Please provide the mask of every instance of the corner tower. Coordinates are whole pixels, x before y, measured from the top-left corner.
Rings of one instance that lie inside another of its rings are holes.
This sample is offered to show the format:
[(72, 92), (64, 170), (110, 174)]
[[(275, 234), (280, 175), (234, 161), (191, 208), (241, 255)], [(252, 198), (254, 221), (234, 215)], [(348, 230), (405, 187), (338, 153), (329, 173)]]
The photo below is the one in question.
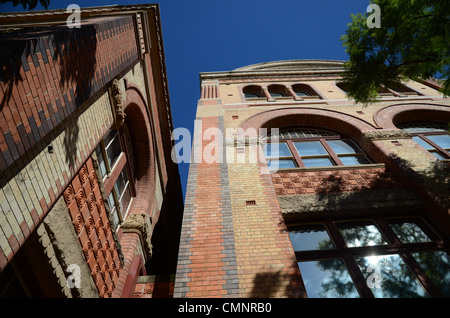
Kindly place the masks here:
[[(438, 84), (432, 81), (408, 82), (398, 87), (380, 87), (379, 102), (363, 108), (347, 98), (344, 85), (340, 81), (343, 70), (343, 61), (325, 60), (291, 60), (256, 64), (226, 72), (200, 73), (201, 97), (198, 102), (174, 295), (178, 297), (367, 297), (448, 296), (448, 282), (449, 217), (449, 186), (443, 186), (449, 175), (449, 136), (446, 126), (450, 119), (450, 104), (438, 91)], [(375, 286), (366, 279), (376, 269), (392, 275), (380, 276), (380, 285)], [(430, 259), (440, 266), (431, 271)]]

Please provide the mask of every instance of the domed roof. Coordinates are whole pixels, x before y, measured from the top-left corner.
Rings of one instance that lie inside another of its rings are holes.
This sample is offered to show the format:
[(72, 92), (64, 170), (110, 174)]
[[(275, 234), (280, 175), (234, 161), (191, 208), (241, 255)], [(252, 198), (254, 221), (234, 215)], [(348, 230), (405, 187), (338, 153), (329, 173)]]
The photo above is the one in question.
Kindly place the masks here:
[(307, 70), (311, 71), (314, 70), (335, 69), (339, 69), (343, 68), (344, 61), (334, 60), (316, 60), (313, 59), (309, 60), (287, 60), (267, 62), (255, 64), (238, 68), (232, 71), (235, 72), (262, 71), (298, 71)]

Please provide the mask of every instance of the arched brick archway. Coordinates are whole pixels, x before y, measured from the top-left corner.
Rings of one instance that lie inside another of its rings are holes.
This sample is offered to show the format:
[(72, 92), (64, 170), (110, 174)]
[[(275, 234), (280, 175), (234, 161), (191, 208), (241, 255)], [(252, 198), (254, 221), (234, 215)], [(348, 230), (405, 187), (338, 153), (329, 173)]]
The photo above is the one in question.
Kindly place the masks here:
[(396, 124), (411, 121), (431, 121), (450, 122), (450, 106), (435, 104), (429, 104), (422, 103), (418, 104), (400, 104), (390, 105), (380, 109), (374, 115), (374, 121), (378, 127), (386, 129), (397, 129)]
[(149, 117), (147, 111), (147, 106), (142, 94), (137, 87), (127, 84), (125, 113), (126, 115), (125, 120), (130, 134), (133, 150), (134, 179), (135, 185), (136, 195), (133, 200), (130, 209), (130, 214), (145, 214), (149, 215), (152, 212), (154, 203), (150, 195), (155, 187), (155, 163), (153, 159), (153, 139)]
[(353, 116), (336, 111), (328, 110), (324, 110), (313, 108), (286, 108), (282, 109), (271, 110), (254, 115), (243, 122), (239, 127), (245, 131), (249, 128), (254, 128), (258, 134), (258, 128), (277, 128), (289, 126), (295, 126), (304, 125), (327, 128), (348, 135), (358, 142), (360, 142), (363, 132), (372, 131), (376, 129), (373, 125), (355, 116)]

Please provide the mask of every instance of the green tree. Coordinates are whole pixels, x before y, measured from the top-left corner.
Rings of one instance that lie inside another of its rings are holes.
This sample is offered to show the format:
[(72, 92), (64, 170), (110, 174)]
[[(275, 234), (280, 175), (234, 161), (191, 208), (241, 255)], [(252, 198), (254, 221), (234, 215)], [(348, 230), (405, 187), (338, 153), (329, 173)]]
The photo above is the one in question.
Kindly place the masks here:
[(381, 24), (379, 28), (375, 27), (370, 28), (367, 23), (367, 19), (371, 20), (372, 16), (376, 11), (360, 14), (352, 15), (352, 20), (341, 40), (350, 58), (345, 64), (345, 71), (343, 79), (349, 97), (360, 103), (367, 104), (376, 101), (379, 89), (385, 87), (394, 88), (403, 81), (428, 79), (440, 74), (440, 79), (444, 79), (441, 91), (446, 95), (450, 95), (450, 82), (448, 78), (450, 71), (450, 1), (446, 0), (372, 0), (370, 4), (377, 4), (380, 9)]
[[(3, 3), (12, 2), (14, 6), (21, 4), (25, 10), (26, 10), (28, 6), (28, 10), (31, 10), (35, 8), (38, 2), (38, 0), (0, 0), (0, 3)], [(50, 4), (50, 0), (39, 0), (39, 3), (46, 9), (48, 9), (48, 5)]]

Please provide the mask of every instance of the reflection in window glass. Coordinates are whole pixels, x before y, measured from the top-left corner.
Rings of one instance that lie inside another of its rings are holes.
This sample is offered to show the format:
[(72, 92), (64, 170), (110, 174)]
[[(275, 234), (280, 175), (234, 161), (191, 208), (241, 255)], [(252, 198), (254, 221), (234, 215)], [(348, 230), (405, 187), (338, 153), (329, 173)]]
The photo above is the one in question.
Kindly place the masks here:
[(301, 156), (306, 156), (325, 155), (329, 155), (319, 141), (309, 141), (307, 142), (296, 142), (294, 143), (295, 147)]
[(264, 154), (264, 156), (267, 158), (288, 157), (292, 156), (290, 151), (286, 143), (270, 143), (263, 146)]
[(323, 225), (318, 224), (316, 225), (307, 225), (294, 227), (289, 230), (289, 235), (293, 246), (295, 251), (318, 250), (333, 249), (334, 247), (326, 230)]
[(424, 224), (418, 225), (423, 222), (419, 220), (398, 219), (400, 220), (390, 221), (390, 225), (393, 230), (402, 242), (403, 243), (411, 243), (430, 242), (431, 240), (420, 227), (424, 227)]
[(366, 164), (370, 164), (370, 161), (364, 156), (341, 156), (339, 158), (343, 164), (344, 165), (355, 165)]
[(428, 143), (421, 138), (417, 136), (414, 136), (411, 138), (421, 146), (427, 150), (432, 150), (435, 148), (433, 147)]
[(275, 170), (280, 169), (291, 168), (295, 168), (296, 166), (293, 160), (289, 159), (279, 159), (275, 160), (269, 160), (267, 161), (268, 169), (273, 169)]
[(352, 247), (369, 246), (387, 244), (387, 243), (378, 229), (374, 224), (368, 221), (363, 221), (359, 222), (354, 222), (336, 223), (346, 243), (347, 247)]
[(413, 253), (412, 255), (419, 264), (423, 269), (434, 284), (440, 291), (444, 297), (450, 297), (450, 256), (447, 252), (443, 251), (426, 251), (428, 252)]
[(328, 158), (302, 158), (303, 164), (304, 162), (305, 167), (318, 167), (329, 166), (333, 166), (333, 162)]
[(355, 259), (361, 271), (366, 278), (367, 285), (372, 291), (375, 297), (380, 298), (406, 298), (429, 297), (410, 271), (399, 255), (393, 254), (395, 255), (381, 255), (365, 257), (357, 257)]
[(446, 135), (429, 135), (426, 137), (442, 148), (446, 149), (450, 149), (450, 135)]
[(362, 152), (354, 143), (349, 140), (328, 140), (327, 142), (336, 154), (343, 154), (360, 153)]
[(436, 152), (432, 152), (432, 156), (433, 154), (437, 159), (441, 160), (446, 159), (448, 159), (440, 154), (441, 153)]
[(341, 259), (330, 259), (328, 260), (298, 262), (298, 265), (301, 272), (307, 293), (309, 298), (354, 298), (359, 297), (359, 295), (344, 263)]

